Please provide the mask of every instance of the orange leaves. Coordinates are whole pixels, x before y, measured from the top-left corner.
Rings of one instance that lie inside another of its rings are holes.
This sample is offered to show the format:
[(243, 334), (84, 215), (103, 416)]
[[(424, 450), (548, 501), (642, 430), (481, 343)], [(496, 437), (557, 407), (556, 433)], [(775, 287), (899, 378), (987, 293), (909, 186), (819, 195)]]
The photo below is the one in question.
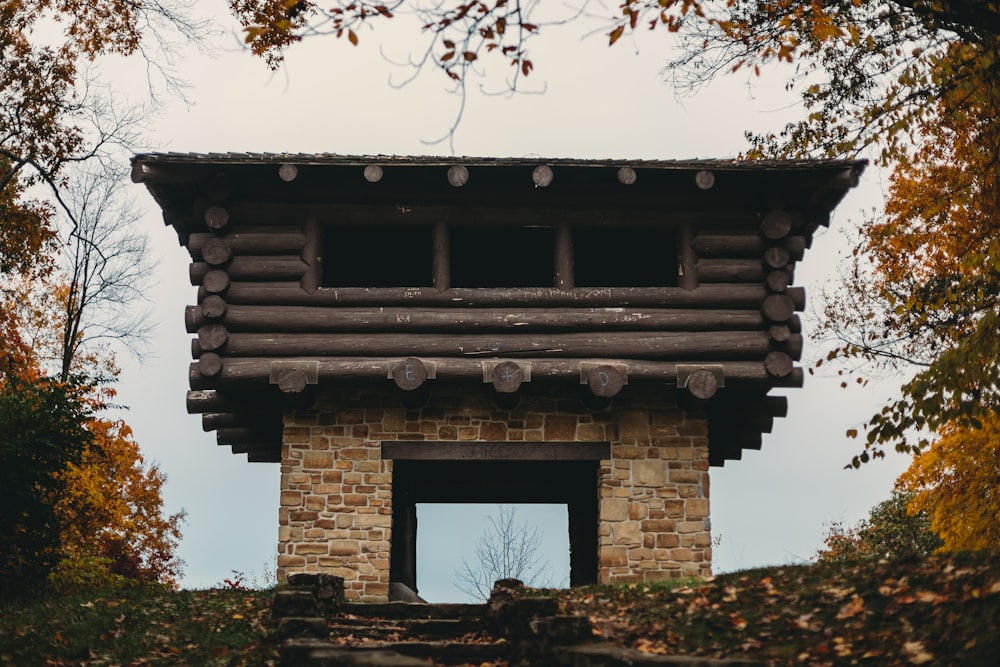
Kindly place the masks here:
[(146, 466), (128, 425), (121, 421), (90, 419), (86, 425), (93, 437), (93, 444), (86, 449), (80, 462), (60, 475), (67, 489), (56, 508), (63, 526), (62, 551), (68, 557), (94, 556), (109, 559), (111, 573), (134, 579), (172, 583), (179, 572), (179, 564), (174, 554), (184, 513), (163, 516), (161, 490), (165, 479), (156, 466)]
[(912, 512), (927, 512), (932, 529), (939, 534), (944, 543), (942, 548), (946, 550), (994, 549), (1000, 544), (1000, 469), (1000, 417), (990, 413), (982, 420), (980, 429), (952, 422), (942, 429), (941, 435), (928, 450), (915, 457), (910, 466), (897, 480), (897, 486), (914, 494), (908, 508)]

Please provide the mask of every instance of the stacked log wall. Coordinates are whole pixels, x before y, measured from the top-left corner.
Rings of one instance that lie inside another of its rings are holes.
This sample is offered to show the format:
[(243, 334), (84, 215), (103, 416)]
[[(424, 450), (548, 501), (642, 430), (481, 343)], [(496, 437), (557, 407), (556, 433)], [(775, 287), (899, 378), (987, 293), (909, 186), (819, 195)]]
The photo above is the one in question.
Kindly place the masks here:
[[(795, 263), (802, 257), (814, 227), (800, 214), (774, 209), (752, 224), (706, 213), (707, 225), (679, 225), (678, 267), (687, 273), (674, 288), (535, 288), (437, 289), (432, 287), (338, 288), (319, 286), (322, 227), (314, 207), (241, 202), (230, 206), (202, 201), (187, 232), (191, 282), (198, 287), (198, 302), (184, 313), (188, 332), (195, 334), (191, 372), (192, 411), (206, 411), (202, 404), (212, 391), (224, 402), (256, 386), (275, 393), (274, 361), (312, 363), (316, 381), (388, 380), (403, 358), (418, 358), (434, 371), (434, 379), (485, 381), (495, 359), (511, 359), (534, 381), (585, 381), (586, 367), (598, 363), (622, 369), (626, 382), (678, 383), (678, 366), (720, 367), (724, 386), (731, 391), (743, 388), (762, 396), (773, 387), (802, 385), (802, 372), (794, 366), (802, 351), (801, 325), (795, 312), (804, 309), (804, 290), (792, 286)], [(219, 432), (219, 441), (264, 460), (274, 460), (275, 445), (259, 450), (263, 437), (243, 443), (239, 430)], [(222, 412), (232, 424), (260, 423), (258, 407), (246, 414)], [(713, 454), (714, 465), (739, 454), (738, 449)], [(208, 418), (207, 429), (219, 418)], [(278, 411), (270, 410), (272, 424)]]

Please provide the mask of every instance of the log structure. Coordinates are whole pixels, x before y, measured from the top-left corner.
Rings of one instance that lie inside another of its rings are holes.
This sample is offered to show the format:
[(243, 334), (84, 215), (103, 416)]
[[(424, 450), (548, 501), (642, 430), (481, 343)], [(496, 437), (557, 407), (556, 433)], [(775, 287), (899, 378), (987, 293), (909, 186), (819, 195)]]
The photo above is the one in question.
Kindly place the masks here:
[[(520, 407), (561, 405), (571, 399), (593, 416), (647, 409), (652, 430), (657, 410), (684, 409), (673, 435), (704, 439), (706, 466), (740, 458), (743, 449), (755, 449), (787, 406), (771, 389), (801, 386), (803, 289), (794, 286), (795, 266), (865, 165), (857, 161), (596, 161), (515, 159), (351, 157), (326, 154), (143, 154), (133, 158), (133, 180), (147, 186), (192, 259), (188, 278), (197, 288), (197, 302), (184, 313), (187, 329), (193, 336), (188, 407), (223, 444), (255, 461), (277, 461), (295, 471), (324, 458), (312, 451), (295, 454), (297, 433), (309, 430), (311, 441), (340, 437), (313, 430), (368, 391), (381, 410), (423, 411), (450, 420), (438, 407), (447, 395), (460, 403), (481, 395), (507, 416), (505, 439), (565, 440), (529, 429), (514, 437)], [(574, 563), (575, 582), (592, 579), (595, 566), (604, 580), (624, 580), (638, 571), (631, 555), (619, 557), (616, 537), (595, 557)], [(652, 431), (628, 445), (622, 424), (596, 439), (611, 443), (610, 459), (593, 459), (594, 475), (612, 474), (620, 447), (669, 446)], [(366, 475), (383, 475), (392, 468), (428, 472), (430, 454), (415, 455), (396, 443)], [(562, 490), (571, 508), (571, 530), (587, 531), (587, 484)], [(470, 439), (447, 427), (415, 426), (382, 440), (405, 440), (408, 432), (458, 441)], [(413, 562), (406, 545), (392, 544), (393, 577), (411, 578)], [(414, 533), (404, 508), (366, 529)], [(434, 494), (402, 475), (395, 485), (397, 500)], [(629, 464), (637, 495), (656, 467), (646, 460)], [(303, 550), (284, 559), (288, 568), (308, 569), (320, 562)], [(383, 575), (357, 588), (359, 597), (379, 599)], [(594, 432), (573, 408), (576, 439)], [(679, 424), (699, 418), (708, 432), (681, 433)], [(377, 428), (365, 414), (362, 439), (370, 446)], [(516, 474), (541, 474), (530, 456)], [(283, 498), (299, 497), (295, 482), (283, 483)], [(649, 550), (674, 538), (640, 538)], [(330, 390), (346, 398), (338, 408), (324, 398)], [(454, 451), (445, 443), (431, 450), (440, 458)], [(621, 520), (627, 523), (646, 510), (628, 509)], [(587, 457), (573, 464), (591, 470)]]

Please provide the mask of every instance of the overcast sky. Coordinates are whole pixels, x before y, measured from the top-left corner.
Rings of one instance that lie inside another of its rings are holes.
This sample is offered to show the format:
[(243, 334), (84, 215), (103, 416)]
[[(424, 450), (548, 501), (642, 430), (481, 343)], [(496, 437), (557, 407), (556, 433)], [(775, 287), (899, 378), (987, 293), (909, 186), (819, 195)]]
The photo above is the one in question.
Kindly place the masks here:
[[(581, 40), (582, 25), (547, 29), (531, 50), (535, 68), (523, 94), (511, 97), (483, 95), (474, 83), (455, 142), (455, 154), (474, 156), (672, 159), (732, 157), (745, 147), (744, 130), (777, 129), (798, 113), (794, 100), (784, 96), (780, 76), (748, 88), (745, 78), (731, 78), (681, 101), (659, 73), (670, 52), (668, 33), (658, 32), (608, 48), (600, 33)], [(236, 48), (236, 37), (221, 40), (230, 48), (207, 54), (191, 50), (178, 67), (190, 84), (191, 107), (175, 101), (149, 122), (148, 149), (157, 151), (332, 152), (343, 154), (449, 154), (449, 145), (424, 143), (445, 134), (459, 103), (440, 72), (429, 71), (401, 90), (388, 85), (408, 74), (379, 56), (380, 39), (387, 58), (402, 62), (415, 45), (413, 31), (398, 30), (362, 35), (360, 47), (326, 37), (293, 48), (282, 71), (270, 73), (261, 61)], [(237, 569), (263, 582), (275, 563), (279, 477), (278, 464), (253, 464), (215, 444), (214, 433), (203, 433), (198, 416), (184, 412), (191, 338), (183, 324), (183, 306), (195, 303), (196, 292), (187, 279), (188, 256), (144, 189), (136, 185), (135, 195), (148, 212), (143, 221), (159, 263), (149, 295), (158, 327), (148, 355), (140, 363), (126, 361), (119, 398), (131, 408), (127, 416), (147, 458), (157, 463), (168, 477), (164, 493), (168, 511), (188, 512), (180, 554), (187, 563), (183, 586), (215, 586)], [(855, 473), (841, 470), (856, 448), (842, 434), (863, 422), (900, 383), (897, 379), (875, 384), (863, 391), (842, 391), (837, 378), (811, 376), (803, 390), (790, 390), (790, 418), (778, 420), (760, 452), (745, 452), (743, 459), (712, 470), (711, 494), (713, 534), (722, 541), (715, 554), (715, 572), (808, 560), (820, 545), (826, 525), (834, 521), (854, 522), (886, 496), (908, 459), (896, 456)], [(451, 516), (421, 508), (418, 580), (422, 593), (436, 601), (462, 598), (449, 582), (480, 531), (482, 520), (468, 511)], [(796, 283), (807, 286), (810, 297), (832, 279), (845, 243), (839, 231), (860, 223), (861, 211), (879, 205), (882, 188), (878, 172), (869, 170), (861, 187), (851, 192), (832, 218), (831, 232), (819, 235), (796, 274)], [(554, 542), (546, 551), (557, 581), (566, 560), (564, 510), (553, 515), (523, 510), (522, 517), (537, 521)], [(114, 66), (115, 78), (140, 101), (146, 70), (134, 64)], [(220, 14), (222, 29), (236, 32), (231, 20)], [(805, 357), (816, 355), (817, 346), (810, 342)], [(814, 320), (807, 311), (803, 317), (808, 331)]]

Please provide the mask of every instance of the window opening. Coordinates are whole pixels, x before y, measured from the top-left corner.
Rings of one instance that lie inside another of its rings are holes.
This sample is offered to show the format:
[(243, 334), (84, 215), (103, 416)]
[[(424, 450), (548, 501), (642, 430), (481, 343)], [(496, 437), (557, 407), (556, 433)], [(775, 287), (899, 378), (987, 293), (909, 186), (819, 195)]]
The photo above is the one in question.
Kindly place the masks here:
[(430, 227), (380, 226), (329, 226), (324, 229), (323, 286), (330, 287), (422, 287), (432, 285), (432, 231)]
[(671, 287), (677, 285), (678, 269), (676, 231), (668, 228), (575, 228), (573, 233), (574, 283), (577, 287)]
[(451, 287), (488, 288), (550, 287), (554, 286), (555, 229), (548, 227), (451, 227), (450, 234)]

